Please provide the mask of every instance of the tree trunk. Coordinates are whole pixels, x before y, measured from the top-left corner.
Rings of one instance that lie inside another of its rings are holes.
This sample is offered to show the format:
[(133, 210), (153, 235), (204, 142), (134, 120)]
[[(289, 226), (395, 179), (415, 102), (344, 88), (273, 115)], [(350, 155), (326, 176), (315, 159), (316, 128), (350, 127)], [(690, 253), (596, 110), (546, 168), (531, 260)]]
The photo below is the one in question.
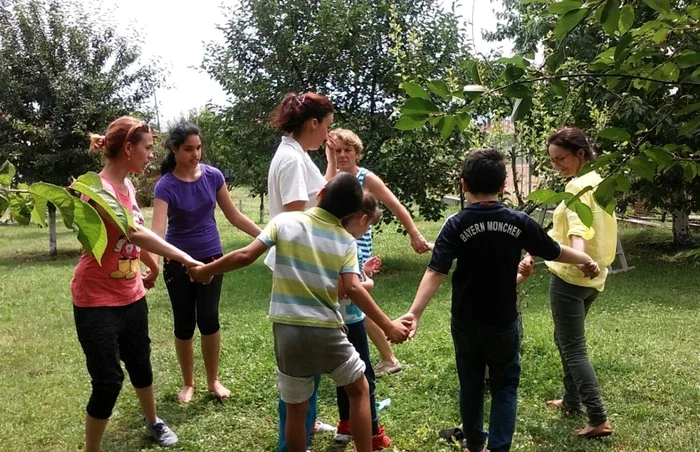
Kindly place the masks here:
[(674, 244), (682, 246), (687, 246), (693, 244), (693, 237), (690, 229), (689, 216), (689, 212), (683, 207), (681, 208), (677, 208), (672, 211), (673, 231)]
[(56, 207), (52, 203), (48, 203), (47, 207), (48, 213), (49, 242), (49, 255), (53, 257), (57, 255), (57, 250), (56, 227)]
[(264, 222), (264, 194), (261, 194), (260, 197), (259, 216), (259, 224), (263, 224)]

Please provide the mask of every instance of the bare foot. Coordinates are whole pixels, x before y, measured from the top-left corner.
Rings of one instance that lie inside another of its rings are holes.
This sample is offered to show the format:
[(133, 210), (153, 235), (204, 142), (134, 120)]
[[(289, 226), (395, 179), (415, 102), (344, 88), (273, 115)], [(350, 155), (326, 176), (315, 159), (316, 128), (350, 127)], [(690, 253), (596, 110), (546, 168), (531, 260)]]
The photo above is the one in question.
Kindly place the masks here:
[(178, 401), (181, 403), (188, 403), (192, 400), (194, 392), (194, 386), (184, 385), (183, 386), (178, 396)]
[(225, 399), (230, 397), (231, 391), (225, 387), (217, 380), (212, 384), (209, 385), (209, 390), (216, 398), (221, 399)]
[(586, 438), (596, 438), (609, 436), (613, 434), (611, 423), (606, 420), (605, 422), (597, 426), (593, 426), (588, 424), (582, 429), (578, 429), (574, 430), (574, 434), (579, 437)]

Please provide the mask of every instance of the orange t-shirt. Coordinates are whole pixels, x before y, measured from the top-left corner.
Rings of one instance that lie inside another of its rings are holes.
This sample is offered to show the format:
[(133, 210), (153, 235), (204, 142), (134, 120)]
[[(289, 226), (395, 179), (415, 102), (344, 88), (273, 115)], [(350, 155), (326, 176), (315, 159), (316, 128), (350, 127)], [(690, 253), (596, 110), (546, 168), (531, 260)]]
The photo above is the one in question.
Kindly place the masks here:
[[(146, 290), (143, 285), (140, 269), (140, 248), (128, 240), (117, 227), (105, 220), (108, 239), (107, 247), (102, 258), (100, 266), (94, 257), (83, 250), (74, 272), (74, 276), (71, 282), (71, 290), (74, 304), (79, 307), (111, 307), (127, 305), (137, 301), (146, 295)], [(113, 194), (132, 216), (135, 223), (143, 226), (144, 220), (138, 207), (135, 196), (135, 190), (131, 182), (126, 178), (127, 193), (121, 193), (106, 178), (102, 177), (103, 188)]]

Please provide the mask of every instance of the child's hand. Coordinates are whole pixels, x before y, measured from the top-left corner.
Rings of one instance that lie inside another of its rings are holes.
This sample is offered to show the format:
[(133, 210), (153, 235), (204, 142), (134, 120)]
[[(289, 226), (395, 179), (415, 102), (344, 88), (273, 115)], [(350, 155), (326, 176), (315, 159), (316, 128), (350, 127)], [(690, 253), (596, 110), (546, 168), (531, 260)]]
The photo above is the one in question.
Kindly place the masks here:
[(205, 266), (203, 264), (201, 265), (193, 266), (187, 269), (187, 271), (192, 281), (207, 284), (213, 279), (213, 276), (209, 276), (205, 270)]
[(584, 276), (588, 277), (588, 278), (592, 279), (596, 277), (600, 274), (600, 269), (596, 261), (592, 260), (586, 264), (577, 265), (578, 269), (583, 272)]
[[(390, 342), (396, 344), (401, 343), (408, 339), (410, 331), (410, 327), (406, 325), (406, 319), (400, 318), (392, 321), (390, 329), (385, 332), (387, 338)], [(410, 319), (407, 324), (412, 325), (412, 321)]]
[(145, 288), (148, 289), (155, 287), (157, 279), (159, 272), (159, 268), (153, 269), (147, 269), (142, 275), (142, 281)]
[(527, 253), (521, 261), (518, 266), (518, 273), (522, 275), (526, 278), (531, 276), (534, 272), (534, 259)]
[(372, 277), (380, 272), (380, 268), (382, 264), (381, 257), (377, 255), (378, 256), (373, 256), (365, 261), (364, 266), (364, 270), (368, 277)]

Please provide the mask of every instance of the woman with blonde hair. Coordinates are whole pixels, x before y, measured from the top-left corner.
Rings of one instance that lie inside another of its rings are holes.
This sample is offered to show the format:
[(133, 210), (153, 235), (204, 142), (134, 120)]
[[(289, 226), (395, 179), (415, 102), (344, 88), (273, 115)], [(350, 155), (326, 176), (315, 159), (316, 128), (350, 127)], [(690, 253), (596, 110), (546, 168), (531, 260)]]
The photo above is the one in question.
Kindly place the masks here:
[[(99, 451), (106, 426), (122, 387), (124, 374), (119, 361), (123, 361), (144, 413), (144, 421), (147, 432), (162, 446), (171, 446), (178, 442), (176, 434), (157, 416), (150, 356), (150, 340), (148, 332), (148, 309), (145, 296), (146, 286), (152, 287), (158, 272), (158, 265), (148, 252), (141, 254), (141, 247), (151, 252), (180, 262), (187, 267), (202, 265), (187, 254), (167, 243), (144, 226), (144, 220), (137, 204), (134, 187), (128, 178), (129, 173), (141, 174), (152, 158), (153, 136), (154, 130), (146, 123), (130, 116), (123, 116), (111, 122), (104, 136), (91, 134), (91, 149), (101, 151), (106, 163), (100, 174), (103, 188), (114, 196), (132, 217), (136, 226), (124, 235), (111, 218), (98, 204), (91, 202), (104, 221), (108, 240), (106, 250), (100, 262), (83, 250), (75, 270), (71, 285), (76, 332), (86, 358), (87, 368), (91, 378), (92, 392), (88, 403), (85, 424), (85, 452)], [(140, 257), (151, 271), (141, 275)]]
[[(433, 245), (426, 241), (415, 224), (409, 212), (400, 202), (394, 194), (378, 176), (365, 168), (358, 166), (363, 150), (363, 144), (358, 135), (348, 129), (336, 128), (329, 133), (335, 144), (337, 166), (339, 171), (347, 172), (356, 176), (362, 185), (364, 190), (372, 194), (396, 216), (408, 233), (411, 241), (411, 245), (415, 252), (421, 254), (431, 250)], [(399, 372), (402, 368), (400, 361), (394, 356), (391, 345), (386, 339), (385, 335), (379, 327), (367, 318), (366, 323), (368, 334), (380, 354), (380, 361), (375, 367), (376, 376), (390, 375)], [(371, 266), (379, 268), (382, 262), (378, 256), (373, 256), (373, 239), (371, 227), (361, 238), (357, 239), (358, 249), (364, 264), (371, 259), (379, 261)]]

